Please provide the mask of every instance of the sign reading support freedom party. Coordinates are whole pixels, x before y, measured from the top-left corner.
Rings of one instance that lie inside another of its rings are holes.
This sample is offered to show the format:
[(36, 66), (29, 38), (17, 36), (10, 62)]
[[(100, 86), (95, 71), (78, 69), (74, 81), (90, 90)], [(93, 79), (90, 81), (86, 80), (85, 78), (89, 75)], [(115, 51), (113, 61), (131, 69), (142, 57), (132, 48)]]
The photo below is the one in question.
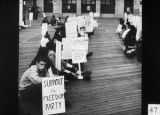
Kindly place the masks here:
[(65, 113), (65, 107), (64, 90), (64, 76), (60, 76), (56, 77), (50, 77), (42, 78), (42, 103), (43, 111), (43, 115), (48, 115), (61, 113)]

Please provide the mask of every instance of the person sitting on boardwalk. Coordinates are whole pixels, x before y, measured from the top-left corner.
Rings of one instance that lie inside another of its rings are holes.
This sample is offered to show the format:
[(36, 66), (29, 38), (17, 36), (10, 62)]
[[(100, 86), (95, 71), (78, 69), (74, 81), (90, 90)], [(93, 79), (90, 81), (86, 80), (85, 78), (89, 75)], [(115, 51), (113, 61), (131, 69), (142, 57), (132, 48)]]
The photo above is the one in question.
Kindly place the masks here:
[(22, 98), (22, 99), (31, 100), (29, 99), (34, 99), (38, 98), (41, 99), (41, 96), (40, 98), (39, 96), (43, 95), (41, 93), (41, 86), (42, 78), (45, 77), (49, 77), (49, 74), (46, 68), (47, 62), (48, 62), (47, 59), (48, 58), (42, 57), (37, 60), (36, 61), (36, 65), (33, 65), (28, 69), (24, 72), (20, 80), (19, 85), (20, 94)]
[(50, 21), (50, 24), (53, 26), (55, 26), (57, 22), (55, 15), (53, 15)]
[(116, 32), (119, 36), (121, 38), (122, 33), (124, 32), (125, 28), (124, 20), (121, 18), (120, 17), (119, 22)]
[(127, 31), (127, 32), (123, 40), (124, 41), (125, 49), (124, 47), (124, 52), (127, 57), (131, 57), (131, 58), (136, 55), (135, 54), (136, 49), (135, 51), (136, 45), (135, 47), (136, 43), (136, 28), (128, 22), (126, 23)]
[(48, 30), (45, 35), (46, 36), (43, 36), (40, 42), (40, 47), (46, 47), (46, 44), (51, 41), (50, 36), (48, 33)]
[[(53, 50), (49, 50), (48, 55), (49, 62), (50, 66), (49, 64), (50, 68), (48, 70), (51, 76), (54, 75), (58, 75), (56, 74), (60, 75), (64, 75), (66, 80), (78, 80), (79, 71), (78, 70), (74, 65), (70, 64), (65, 61), (62, 60), (61, 63), (61, 71), (57, 70), (55, 67), (55, 52)], [(90, 71), (85, 71), (87, 72), (82, 72), (83, 79), (86, 80), (91, 80), (90, 74), (91, 76), (92, 72)]]

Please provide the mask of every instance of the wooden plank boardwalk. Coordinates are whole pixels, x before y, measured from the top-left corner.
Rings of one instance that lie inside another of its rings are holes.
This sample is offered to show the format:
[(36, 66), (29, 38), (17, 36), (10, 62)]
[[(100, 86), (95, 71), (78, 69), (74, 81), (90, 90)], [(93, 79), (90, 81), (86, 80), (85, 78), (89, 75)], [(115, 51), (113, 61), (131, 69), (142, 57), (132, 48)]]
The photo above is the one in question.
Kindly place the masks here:
[[(88, 82), (86, 81), (79, 81), (69, 82), (66, 86), (67, 93), (66, 94), (66, 98), (70, 103), (72, 107), (66, 108), (66, 115), (141, 115), (141, 63), (137, 62), (136, 58), (132, 59), (127, 59), (124, 55), (122, 51), (122, 42), (115, 33), (116, 28), (118, 24), (118, 19), (108, 19), (104, 18), (102, 19), (98, 19), (98, 22), (102, 24), (95, 30), (95, 34), (90, 38), (89, 43), (89, 51), (93, 51), (93, 56), (89, 57), (88, 61), (85, 65), (84, 70), (92, 70), (92, 80)], [(19, 68), (19, 75), (20, 77), (36, 54), (39, 47), (40, 27), (36, 26), (26, 30), (22, 30), (20, 33), (20, 39)], [(32, 105), (22, 104), (24, 109), (26, 109), (26, 112), (30, 110), (33, 115), (41, 115), (41, 111)], [(50, 27), (50, 33), (52, 37), (54, 29)]]

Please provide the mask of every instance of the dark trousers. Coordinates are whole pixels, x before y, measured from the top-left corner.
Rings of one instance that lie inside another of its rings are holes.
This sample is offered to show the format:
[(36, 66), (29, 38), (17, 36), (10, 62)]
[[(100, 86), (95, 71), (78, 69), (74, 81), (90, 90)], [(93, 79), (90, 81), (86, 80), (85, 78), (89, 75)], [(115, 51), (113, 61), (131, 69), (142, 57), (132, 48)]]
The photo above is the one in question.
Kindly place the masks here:
[(25, 90), (21, 90), (20, 93), (21, 94), (20, 98), (24, 99), (22, 100), (33, 101), (41, 101), (42, 99), (41, 100), (42, 96), (42, 88), (41, 84), (36, 85), (32, 84), (34, 85), (27, 86)]

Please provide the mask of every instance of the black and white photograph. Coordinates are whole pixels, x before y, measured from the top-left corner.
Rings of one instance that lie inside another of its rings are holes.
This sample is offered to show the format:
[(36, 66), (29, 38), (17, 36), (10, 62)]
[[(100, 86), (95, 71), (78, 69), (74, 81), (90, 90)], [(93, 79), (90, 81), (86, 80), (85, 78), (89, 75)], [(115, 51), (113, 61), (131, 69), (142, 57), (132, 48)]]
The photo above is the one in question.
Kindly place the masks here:
[[(18, 36), (18, 87), (18, 111), (19, 115), (142, 115), (142, 0), (19, 0)], [(160, 115), (151, 113), (150, 115)]]

